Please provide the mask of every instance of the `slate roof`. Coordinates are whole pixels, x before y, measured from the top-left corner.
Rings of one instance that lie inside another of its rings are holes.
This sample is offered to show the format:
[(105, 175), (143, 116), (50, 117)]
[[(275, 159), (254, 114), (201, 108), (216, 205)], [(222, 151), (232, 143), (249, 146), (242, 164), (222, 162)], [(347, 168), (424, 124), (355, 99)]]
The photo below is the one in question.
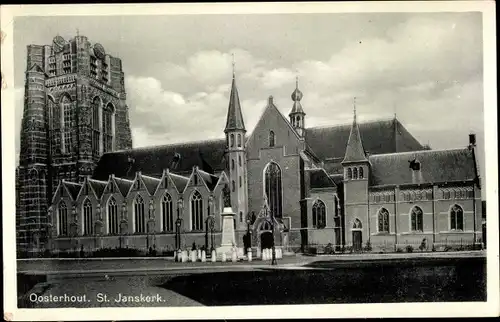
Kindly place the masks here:
[(325, 170), (321, 168), (316, 168), (318, 169), (311, 169), (307, 170), (310, 174), (310, 189), (327, 188), (332, 188), (336, 187), (335, 183), (334, 182), (328, 175)]
[(356, 115), (354, 112), (354, 118), (353, 123), (351, 127), (349, 138), (347, 144), (345, 156), (342, 162), (343, 163), (353, 162), (358, 161), (367, 161), (366, 157), (365, 152), (361, 138), (358, 125), (356, 121)]
[(73, 200), (77, 200), (76, 199), (81, 189), (82, 185), (82, 184), (75, 183), (63, 180), (62, 182), (65, 186), (70, 194)]
[(245, 130), (245, 128), (242, 114), (238, 91), (236, 85), (234, 74), (231, 87), (230, 99), (228, 109), (227, 120), (226, 124), (225, 131), (236, 130)]
[(329, 176), (334, 182), (337, 186), (341, 185), (343, 182), (343, 178), (344, 180), (343, 174), (334, 174)]
[(141, 178), (148, 191), (150, 195), (153, 195), (161, 181), (161, 179), (156, 178), (144, 175), (141, 174), (140, 178)]
[(219, 178), (204, 171), (198, 169), (198, 172), (201, 178), (203, 179), (210, 191), (214, 191), (213, 190), (217, 184)]
[(107, 186), (107, 182), (105, 181), (96, 180), (92, 179), (88, 179), (88, 181), (91, 186), (95, 192), (97, 196), (97, 198), (101, 198), (106, 186)]
[(127, 196), (128, 193), (134, 181), (116, 177), (114, 179), (123, 197)]
[[(391, 119), (359, 123), (358, 124), (360, 135), (365, 151), (371, 154), (378, 154), (418, 150), (422, 150), (423, 146), (411, 135), (397, 119)], [(346, 124), (335, 126), (327, 126), (307, 128), (305, 135), (306, 142), (315, 153), (321, 160), (326, 160), (334, 158), (343, 158), (346, 153), (346, 149), (351, 129), (351, 124)]]
[[(383, 154), (370, 156), (369, 160), (371, 164), (371, 180), (370, 185), (374, 186), (379, 185), (411, 184), (416, 182), (414, 178), (421, 178), (417, 183), (433, 183), (458, 182), (476, 180), (476, 167), (473, 149), (465, 148), (460, 149), (442, 150), (428, 150), (400, 153)], [(417, 159), (420, 163), (420, 167), (421, 177), (419, 173), (413, 174), (413, 170), (409, 167), (409, 161)]]
[[(111, 173), (118, 177), (130, 179), (134, 179), (136, 171), (141, 171), (143, 174), (155, 177), (161, 177), (165, 168), (180, 174), (191, 174), (193, 167), (197, 166), (201, 169), (206, 169), (203, 160), (211, 167), (213, 171), (222, 171), (225, 167), (225, 161), (224, 156), (226, 145), (225, 139), (218, 139), (213, 140), (199, 141), (143, 148), (139, 148), (108, 153), (104, 154), (99, 161), (93, 175), (93, 179), (106, 180)], [(176, 155), (180, 157), (176, 163)]]
[(189, 178), (179, 175), (171, 173), (169, 173), (169, 175), (173, 182), (179, 192), (182, 192), (185, 188), (189, 181)]

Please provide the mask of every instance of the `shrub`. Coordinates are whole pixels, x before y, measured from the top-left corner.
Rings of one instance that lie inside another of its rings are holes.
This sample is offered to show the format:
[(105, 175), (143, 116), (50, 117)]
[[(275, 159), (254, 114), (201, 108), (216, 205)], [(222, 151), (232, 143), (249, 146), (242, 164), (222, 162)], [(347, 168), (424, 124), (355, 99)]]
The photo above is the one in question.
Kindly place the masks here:
[(432, 246), (432, 252), (436, 252), (436, 248), (434, 244)]
[(332, 244), (330, 243), (329, 242), (325, 248), (324, 252), (327, 254), (332, 254), (334, 253), (334, 249)]
[(419, 247), (420, 251), (425, 251), (423, 250), (427, 249), (427, 243), (426, 238), (423, 238), (423, 239)]
[(372, 246), (370, 241), (369, 239), (366, 243), (365, 247), (364, 248), (365, 251), (370, 252), (372, 251)]
[(448, 252), (448, 251), (452, 250), (452, 247), (448, 245), (447, 244), (444, 248), (444, 252)]
[(402, 253), (403, 251), (403, 249), (399, 247), (397, 247), (396, 252), (397, 253)]
[(412, 245), (407, 245), (406, 248), (406, 252), (408, 253), (412, 253), (414, 249)]

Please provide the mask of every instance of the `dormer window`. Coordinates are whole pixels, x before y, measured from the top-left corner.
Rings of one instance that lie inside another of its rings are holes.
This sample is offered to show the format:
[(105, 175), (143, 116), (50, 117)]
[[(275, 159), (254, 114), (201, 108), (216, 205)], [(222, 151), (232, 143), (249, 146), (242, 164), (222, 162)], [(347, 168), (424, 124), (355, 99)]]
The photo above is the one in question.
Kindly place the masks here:
[(416, 159), (409, 161), (409, 165), (410, 169), (412, 169), (414, 171), (420, 171), (421, 169), (421, 163)]
[(275, 133), (272, 131), (270, 131), (269, 136), (269, 147), (274, 147), (275, 145)]

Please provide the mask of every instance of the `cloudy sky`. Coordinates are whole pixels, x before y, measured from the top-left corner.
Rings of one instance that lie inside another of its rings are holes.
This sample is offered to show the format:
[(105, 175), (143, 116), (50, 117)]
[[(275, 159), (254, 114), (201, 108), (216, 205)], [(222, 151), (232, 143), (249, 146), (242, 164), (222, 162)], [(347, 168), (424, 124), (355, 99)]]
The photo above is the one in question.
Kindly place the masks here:
[[(76, 35), (76, 28), (92, 42), (100, 42), (109, 54), (122, 58), (125, 75), (134, 147), (171, 143), (181, 141), (223, 137), (231, 78), (231, 54), (235, 55), (237, 82), (247, 130), (252, 131), (265, 106), (268, 95), (273, 95), (280, 110), (287, 116), (292, 106), (291, 96), (297, 74), (304, 96), (302, 104), (307, 114), (307, 126), (326, 125), (350, 122), (352, 117), (352, 100), (356, 95), (358, 115), (361, 121), (389, 118), (396, 113), (399, 120), (420, 142), (430, 144), (433, 149), (463, 147), (467, 145), (469, 131), (477, 133), (479, 146), (483, 147), (483, 89), (482, 20), (481, 13), (329, 13), (329, 14), (138, 16), (60, 17), (17, 17), (14, 23), (14, 42), (16, 102), (16, 134), (20, 131), (26, 49), (27, 44), (50, 44), (57, 33), (67, 39)], [(479, 163), (484, 170), (484, 154), (481, 150)], [(19, 149), (19, 137), (15, 147)]]

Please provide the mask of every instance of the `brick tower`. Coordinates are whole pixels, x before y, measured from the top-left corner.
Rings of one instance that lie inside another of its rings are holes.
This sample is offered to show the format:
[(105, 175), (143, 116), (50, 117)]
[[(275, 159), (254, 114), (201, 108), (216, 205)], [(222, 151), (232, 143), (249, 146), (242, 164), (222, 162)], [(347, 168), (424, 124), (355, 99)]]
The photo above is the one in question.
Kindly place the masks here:
[(19, 166), (16, 170), (16, 227), (18, 251), (27, 251), (41, 249), (47, 236), (46, 221), (47, 209), (58, 182), (62, 179), (81, 183), (87, 175), (91, 175), (102, 153), (131, 148), (132, 144), (121, 59), (106, 54), (102, 44), (91, 44), (85, 36), (78, 35), (67, 41), (60, 36), (56, 36), (51, 45), (28, 45), (27, 50), (27, 64), (25, 85), (23, 117), (21, 127)]

